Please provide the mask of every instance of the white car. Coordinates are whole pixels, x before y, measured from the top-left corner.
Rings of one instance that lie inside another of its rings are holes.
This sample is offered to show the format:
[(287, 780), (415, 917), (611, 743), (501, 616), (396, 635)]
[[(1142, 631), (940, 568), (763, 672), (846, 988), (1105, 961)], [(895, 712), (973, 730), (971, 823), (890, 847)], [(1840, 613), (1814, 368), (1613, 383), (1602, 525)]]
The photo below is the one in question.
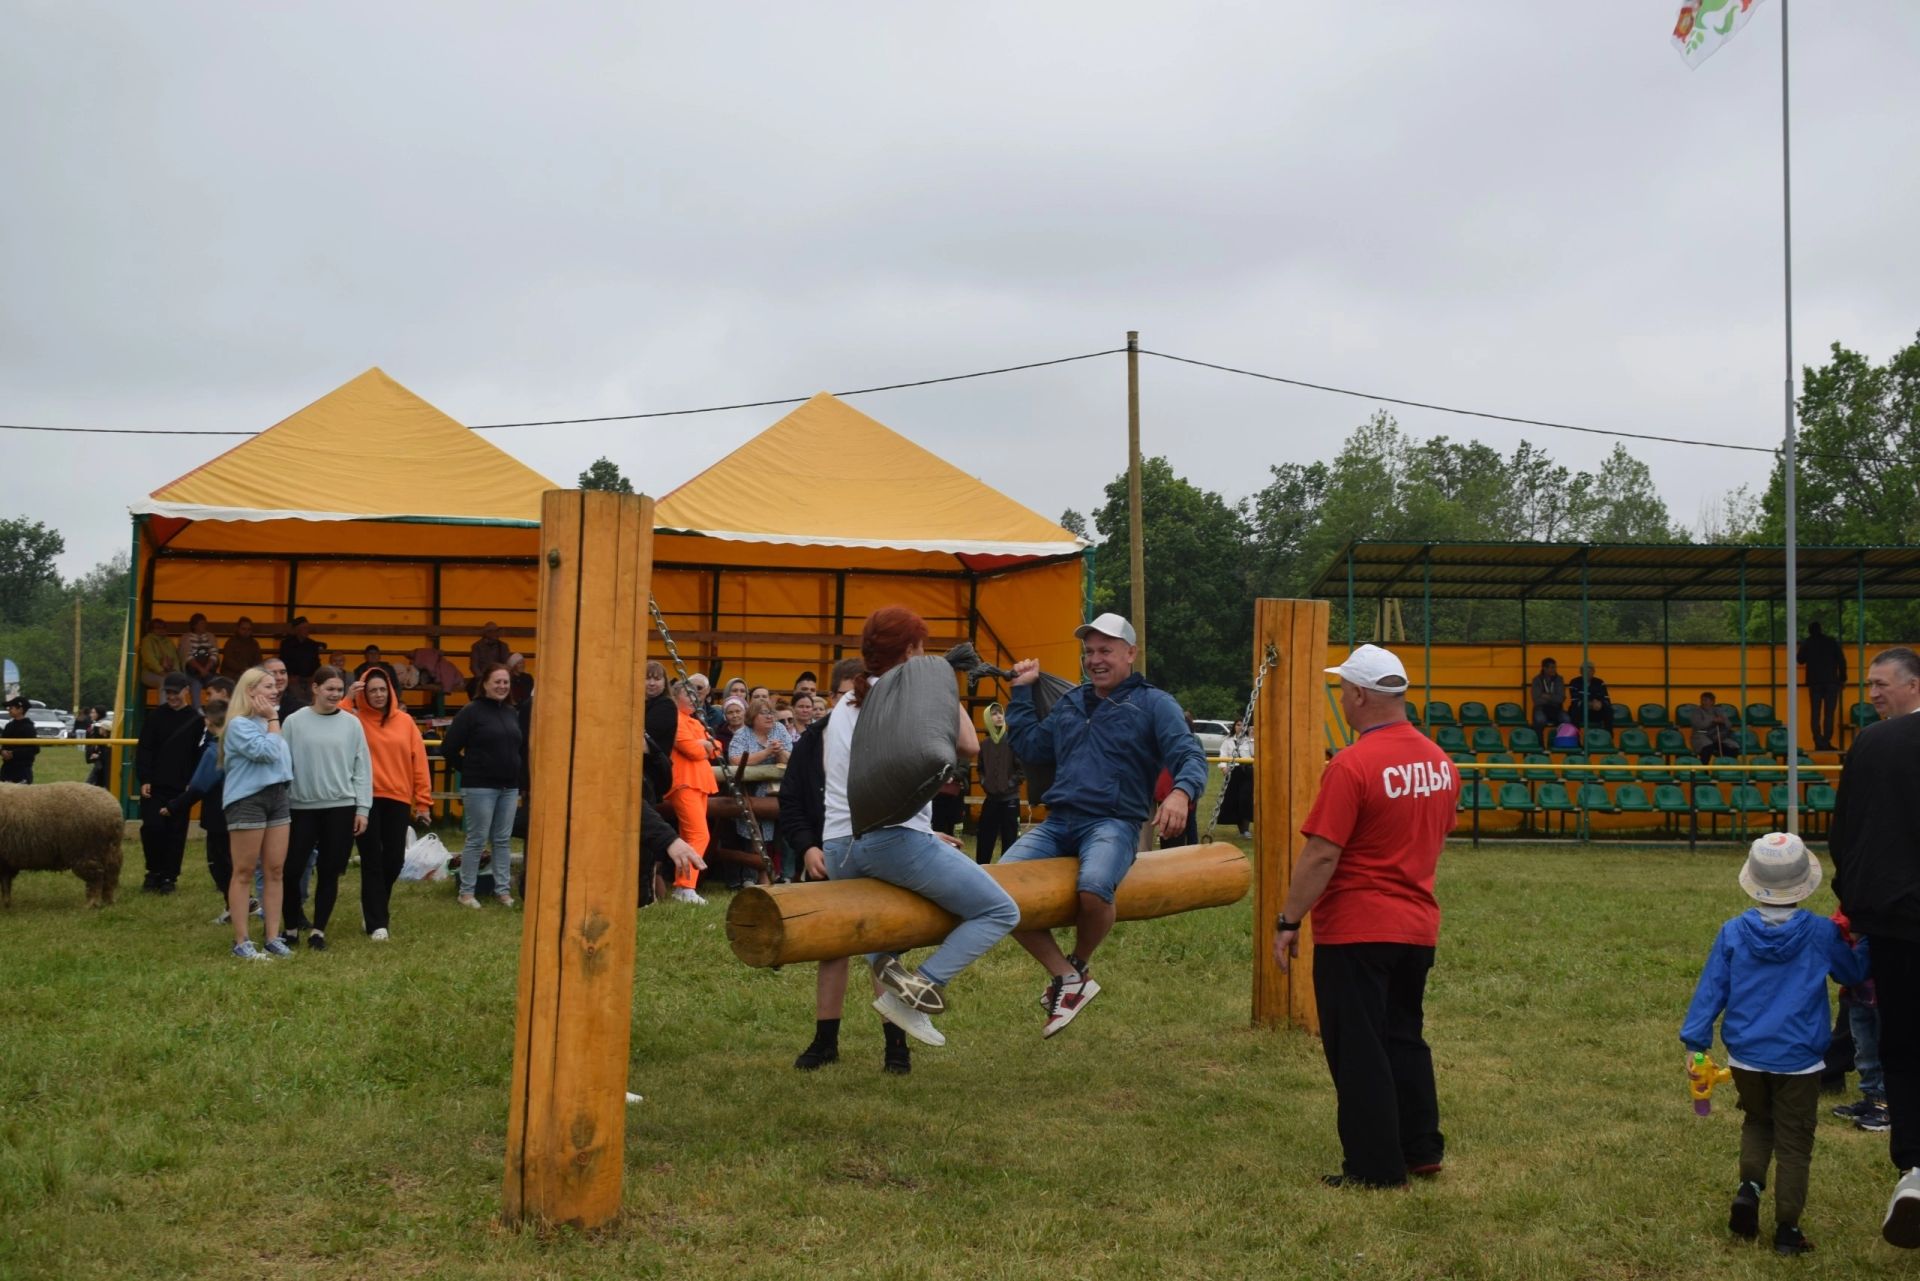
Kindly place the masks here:
[(1214, 757), (1219, 755), (1226, 739), (1231, 736), (1231, 725), (1223, 721), (1194, 719), (1192, 727), (1193, 732), (1200, 742), (1203, 750), (1207, 756)]
[(36, 737), (56, 739), (66, 738), (71, 730), (71, 719), (62, 715), (59, 711), (42, 707), (29, 709), (28, 716), (35, 726)]

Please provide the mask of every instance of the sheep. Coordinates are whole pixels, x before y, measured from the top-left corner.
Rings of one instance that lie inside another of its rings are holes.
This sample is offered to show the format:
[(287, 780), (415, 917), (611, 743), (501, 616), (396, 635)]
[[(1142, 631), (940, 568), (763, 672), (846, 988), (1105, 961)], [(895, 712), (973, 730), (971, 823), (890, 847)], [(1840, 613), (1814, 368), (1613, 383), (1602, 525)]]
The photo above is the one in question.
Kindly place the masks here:
[(97, 908), (112, 904), (120, 876), (124, 825), (119, 802), (104, 789), (78, 781), (36, 785), (0, 783), (0, 908), (11, 908), (12, 883), (17, 872), (31, 870), (71, 870), (86, 883), (88, 906)]

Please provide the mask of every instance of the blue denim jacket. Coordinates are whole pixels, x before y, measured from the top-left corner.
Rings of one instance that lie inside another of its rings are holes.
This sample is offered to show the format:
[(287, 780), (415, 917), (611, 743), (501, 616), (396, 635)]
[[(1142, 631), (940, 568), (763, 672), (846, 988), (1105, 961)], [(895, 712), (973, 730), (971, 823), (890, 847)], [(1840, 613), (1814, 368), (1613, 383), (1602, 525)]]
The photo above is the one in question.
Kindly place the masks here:
[(1143, 822), (1154, 812), (1153, 790), (1163, 767), (1173, 775), (1174, 784), (1196, 803), (1206, 790), (1207, 770), (1204, 754), (1175, 699), (1134, 674), (1119, 684), (1105, 700), (1098, 697), (1090, 684), (1082, 684), (1060, 697), (1043, 722), (1036, 714), (1031, 685), (1015, 686), (1006, 709), (1009, 736), (1021, 761), (1056, 764), (1056, 777), (1043, 799), (1049, 810), (1073, 815), (1111, 817)]

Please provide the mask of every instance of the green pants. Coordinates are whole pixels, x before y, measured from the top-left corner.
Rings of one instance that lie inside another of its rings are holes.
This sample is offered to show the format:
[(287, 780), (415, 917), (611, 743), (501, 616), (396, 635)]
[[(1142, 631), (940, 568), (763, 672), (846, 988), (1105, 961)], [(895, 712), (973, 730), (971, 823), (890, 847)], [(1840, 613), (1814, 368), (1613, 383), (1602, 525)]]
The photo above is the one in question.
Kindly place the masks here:
[(1805, 1206), (1820, 1096), (1820, 1074), (1784, 1075), (1734, 1067), (1733, 1080), (1744, 1117), (1741, 1133), (1739, 1178), (1765, 1188), (1769, 1163), (1778, 1163), (1775, 1190), (1775, 1225), (1797, 1226)]

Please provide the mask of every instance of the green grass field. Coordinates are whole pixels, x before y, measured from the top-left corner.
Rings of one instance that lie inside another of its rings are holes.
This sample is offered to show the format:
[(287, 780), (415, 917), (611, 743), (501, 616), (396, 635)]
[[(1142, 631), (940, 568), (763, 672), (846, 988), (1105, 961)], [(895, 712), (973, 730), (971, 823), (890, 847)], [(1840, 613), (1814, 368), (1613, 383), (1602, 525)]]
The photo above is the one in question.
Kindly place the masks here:
[(1100, 956), (1105, 994), (1055, 1041), (1040, 1040), (1037, 969), (1004, 945), (955, 984), (946, 1050), (917, 1052), (910, 1078), (881, 1075), (878, 1021), (862, 1008), (847, 1021), (841, 1062), (813, 1075), (789, 1066), (811, 1034), (812, 970), (747, 971), (724, 944), (724, 893), (706, 910), (664, 905), (640, 914), (634, 1035), (625, 1219), (601, 1234), (513, 1232), (498, 1226), (520, 913), (458, 910), (446, 886), (401, 886), (390, 945), (361, 939), (351, 872), (329, 952), (270, 965), (232, 962), (196, 841), (177, 896), (140, 896), (138, 843), (130, 841), (121, 904), (89, 913), (75, 878), (25, 874), (0, 934), (10, 991), (0, 1041), (0, 1277), (1144, 1278), (1152, 1277), (1591, 1278), (1908, 1275), (1919, 1262), (1881, 1244), (1876, 1227), (1892, 1181), (1884, 1140), (1823, 1117), (1806, 1228), (1820, 1252), (1792, 1263), (1725, 1235), (1739, 1118), (1727, 1099), (1704, 1121), (1688, 1108), (1676, 1029), (1712, 930), (1741, 905), (1734, 852), (1454, 846), (1442, 862), (1443, 942), (1428, 1005), (1450, 1155), (1443, 1176), (1404, 1193), (1329, 1192), (1315, 1177), (1338, 1166), (1330, 1088), (1315, 1040), (1249, 1028), (1249, 906), (1119, 927)]

